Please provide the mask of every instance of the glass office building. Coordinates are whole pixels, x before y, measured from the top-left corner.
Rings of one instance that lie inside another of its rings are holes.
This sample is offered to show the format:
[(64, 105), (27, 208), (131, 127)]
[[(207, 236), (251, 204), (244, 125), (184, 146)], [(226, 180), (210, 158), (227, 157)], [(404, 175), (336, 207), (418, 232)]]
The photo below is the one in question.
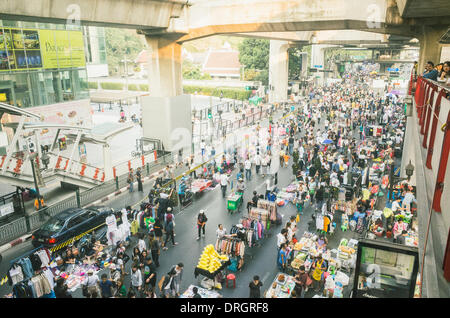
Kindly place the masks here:
[(85, 53), (85, 42), (81, 27), (71, 25), (10, 21), (2, 20), (0, 24), (0, 101), (20, 107), (31, 107), (54, 104), (63, 102), (80, 100), (89, 98), (88, 81), (87, 77)]

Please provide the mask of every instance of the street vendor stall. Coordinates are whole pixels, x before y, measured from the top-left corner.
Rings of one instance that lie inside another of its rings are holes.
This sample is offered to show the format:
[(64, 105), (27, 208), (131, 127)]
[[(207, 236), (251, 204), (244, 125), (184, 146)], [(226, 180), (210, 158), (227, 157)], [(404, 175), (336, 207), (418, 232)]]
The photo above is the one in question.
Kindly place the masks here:
[(291, 294), (295, 287), (295, 283), (294, 278), (295, 277), (281, 273), (278, 273), (275, 278), (269, 289), (267, 290), (265, 294), (265, 298), (290, 298)]
[(223, 275), (222, 270), (231, 263), (227, 255), (221, 255), (215, 250), (213, 245), (210, 244), (206, 246), (194, 271), (194, 277), (196, 278), (200, 275), (204, 276), (206, 279), (201, 282), (201, 285), (207, 288), (214, 288), (221, 289), (221, 282), (223, 279)]
[(212, 180), (204, 179), (196, 179), (191, 182), (191, 184), (190, 191), (195, 194), (203, 192), (205, 189), (209, 188), (212, 184)]
[(179, 298), (193, 298), (194, 295), (193, 290), (194, 287), (197, 287), (197, 292), (201, 297), (202, 298), (222, 298), (222, 295), (216, 291), (212, 290), (210, 290), (200, 287), (194, 285), (190, 285), (187, 289)]
[(227, 208), (228, 212), (232, 214), (235, 210), (240, 211), (240, 209), (243, 203), (242, 194), (243, 193), (238, 192), (234, 192), (229, 195), (227, 199)]

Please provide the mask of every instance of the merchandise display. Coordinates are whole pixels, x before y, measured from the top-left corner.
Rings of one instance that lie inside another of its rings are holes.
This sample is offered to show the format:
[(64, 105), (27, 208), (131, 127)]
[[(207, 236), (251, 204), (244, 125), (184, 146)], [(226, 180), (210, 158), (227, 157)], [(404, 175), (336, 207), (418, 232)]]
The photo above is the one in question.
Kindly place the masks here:
[(195, 194), (196, 193), (202, 192), (206, 189), (210, 187), (212, 184), (212, 180), (204, 179), (196, 179), (191, 182), (191, 189), (190, 187), (191, 192)]
[(265, 298), (290, 298), (291, 296), (291, 292), (294, 290), (295, 286), (294, 277), (292, 276), (281, 273), (278, 273), (275, 278), (269, 289), (267, 290), (265, 294)]
[(222, 295), (216, 291), (212, 290), (210, 290), (200, 287), (194, 285), (190, 285), (184, 293), (180, 295), (180, 298), (193, 298), (194, 295), (193, 290), (194, 287), (197, 287), (198, 291), (197, 292), (201, 297), (202, 298), (222, 298)]
[(220, 269), (221, 265), (222, 267), (222, 262), (226, 262), (229, 259), (227, 255), (219, 255), (214, 248), (215, 247), (211, 244), (210, 244), (205, 247), (203, 252), (198, 263), (197, 268), (208, 271), (211, 273), (213, 273)]

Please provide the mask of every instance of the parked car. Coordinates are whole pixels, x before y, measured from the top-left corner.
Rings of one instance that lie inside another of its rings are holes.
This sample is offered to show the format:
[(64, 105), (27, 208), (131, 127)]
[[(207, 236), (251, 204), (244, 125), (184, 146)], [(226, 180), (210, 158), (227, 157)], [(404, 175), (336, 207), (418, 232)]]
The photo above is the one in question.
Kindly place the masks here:
[(70, 239), (82, 234), (104, 223), (107, 216), (115, 212), (114, 210), (105, 206), (93, 206), (95, 207), (81, 208), (74, 208), (68, 209), (53, 217), (32, 234), (32, 243), (34, 247), (45, 246), (43, 247), (51, 248), (65, 242)]

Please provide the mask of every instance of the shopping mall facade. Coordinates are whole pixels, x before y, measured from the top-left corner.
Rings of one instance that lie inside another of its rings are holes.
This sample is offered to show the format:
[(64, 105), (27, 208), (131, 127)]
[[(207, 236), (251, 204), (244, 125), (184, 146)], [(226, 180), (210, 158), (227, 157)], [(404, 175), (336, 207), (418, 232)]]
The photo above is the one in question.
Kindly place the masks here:
[[(0, 102), (24, 108), (32, 108), (31, 111), (43, 115), (42, 121), (65, 124), (89, 126), (92, 122), (89, 101), (88, 74), (88, 68), (93, 68), (96, 73), (100, 72), (100, 76), (107, 76), (106, 51), (104, 33), (104, 28), (84, 27), (71, 25), (0, 20)], [(2, 126), (0, 141), (0, 154), (4, 154), (7, 141), (11, 139), (13, 133), (3, 125), (16, 119), (5, 113), (1, 118)]]

